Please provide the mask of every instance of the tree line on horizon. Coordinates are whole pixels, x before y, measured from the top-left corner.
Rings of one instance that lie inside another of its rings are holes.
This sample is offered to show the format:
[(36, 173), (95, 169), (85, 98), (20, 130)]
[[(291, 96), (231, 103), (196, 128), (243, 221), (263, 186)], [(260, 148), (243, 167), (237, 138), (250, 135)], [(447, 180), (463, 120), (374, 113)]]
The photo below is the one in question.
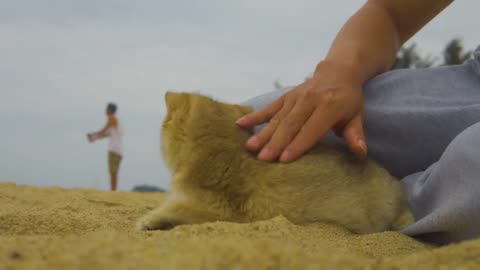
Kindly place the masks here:
[[(465, 51), (462, 41), (459, 39), (455, 38), (448, 42), (443, 51), (441, 56), (437, 57), (429, 55), (422, 56), (417, 49), (417, 45), (414, 41), (410, 46), (403, 46), (399, 51), (395, 62), (391, 69), (419, 68), (426, 68), (435, 66), (452, 65), (456, 65), (461, 64), (468, 60), (472, 58), (473, 53), (471, 50)], [(439, 57), (441, 60), (439, 63)]]
[[(455, 38), (447, 43), (443, 51), (441, 56), (433, 56), (430, 54), (422, 55), (419, 51), (416, 43), (414, 42), (407, 46), (402, 46), (398, 52), (396, 60), (391, 69), (406, 69), (425, 68), (437, 66), (452, 65), (462, 64), (473, 57), (473, 50), (465, 50), (461, 39)], [(278, 79), (273, 82), (275, 90), (283, 89), (286, 87), (280, 83)], [(310, 75), (305, 79), (308, 79), (312, 76)]]

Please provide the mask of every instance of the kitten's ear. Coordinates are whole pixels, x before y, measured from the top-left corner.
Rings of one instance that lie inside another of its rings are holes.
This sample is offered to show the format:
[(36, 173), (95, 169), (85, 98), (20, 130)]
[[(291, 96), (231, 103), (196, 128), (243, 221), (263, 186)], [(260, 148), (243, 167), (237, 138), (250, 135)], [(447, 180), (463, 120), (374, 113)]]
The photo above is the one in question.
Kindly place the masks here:
[(165, 95), (165, 102), (169, 111), (172, 110), (173, 110), (183, 103), (185, 103), (185, 98), (186, 100), (185, 94), (181, 93), (178, 93), (167, 91)]

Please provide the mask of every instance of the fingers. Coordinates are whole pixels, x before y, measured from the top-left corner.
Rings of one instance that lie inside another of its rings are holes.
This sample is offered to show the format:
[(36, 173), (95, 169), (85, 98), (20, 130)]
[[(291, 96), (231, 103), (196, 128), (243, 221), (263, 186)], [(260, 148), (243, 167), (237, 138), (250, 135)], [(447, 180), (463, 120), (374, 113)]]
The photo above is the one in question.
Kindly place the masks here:
[[(245, 146), (248, 150), (252, 152), (256, 152), (260, 150), (269, 141), (276, 130), (281, 121), (292, 109), (294, 105), (293, 101), (286, 100), (283, 107), (271, 118), (269, 122), (263, 129), (253, 136), (247, 141)], [(263, 156), (270, 151), (265, 150)]]
[(363, 118), (361, 111), (362, 100), (361, 93), (355, 82), (345, 83), (342, 76), (336, 79), (337, 74), (333, 71), (333, 77), (326, 76), (316, 80), (312, 79), (295, 88), (263, 109), (246, 115), (237, 120), (237, 125), (243, 128), (252, 128), (257, 125), (269, 122), (260, 132), (253, 136), (246, 142), (245, 147), (252, 152), (258, 152), (258, 158), (267, 161), (271, 161), (278, 158), (283, 162), (289, 162), (297, 159), (313, 146), (332, 128), (337, 135), (343, 136), (348, 146), (357, 156), (364, 157), (368, 153), (362, 128)]
[(347, 145), (354, 154), (362, 158), (366, 157), (367, 153), (367, 148), (363, 128), (363, 114), (361, 113), (355, 116), (351, 121), (347, 123), (343, 130), (343, 136), (345, 141)]
[(245, 115), (237, 120), (236, 123), (239, 126), (243, 128), (252, 128), (257, 125), (264, 123), (270, 120), (283, 106), (284, 100), (284, 95), (270, 104), (266, 107), (258, 111), (253, 112)]
[(267, 145), (261, 151), (258, 156), (259, 159), (264, 160), (270, 161), (275, 159), (279, 157), (282, 153), (285, 148), (290, 144), (305, 123), (311, 115), (314, 109), (312, 105), (307, 103), (298, 102), (288, 113), (286, 116), (281, 118), (281, 122), (278, 124)]
[(324, 136), (330, 128), (334, 122), (332, 115), (329, 115), (326, 111), (321, 109), (316, 109), (310, 117), (305, 123), (293, 140), (285, 149), (282, 153), (280, 157), (280, 161), (284, 162), (288, 162), (293, 161), (297, 159), (302, 155), (309, 149), (318, 142), (318, 140)]

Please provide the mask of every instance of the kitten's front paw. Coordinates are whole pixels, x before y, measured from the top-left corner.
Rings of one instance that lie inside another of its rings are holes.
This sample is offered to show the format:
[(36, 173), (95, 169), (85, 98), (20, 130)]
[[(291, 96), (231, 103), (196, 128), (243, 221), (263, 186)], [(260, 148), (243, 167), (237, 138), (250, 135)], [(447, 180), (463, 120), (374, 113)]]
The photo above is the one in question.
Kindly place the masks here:
[(180, 224), (179, 222), (172, 219), (165, 218), (163, 217), (159, 217), (152, 215), (147, 215), (143, 217), (137, 222), (136, 229), (138, 231), (160, 230), (169, 230)]

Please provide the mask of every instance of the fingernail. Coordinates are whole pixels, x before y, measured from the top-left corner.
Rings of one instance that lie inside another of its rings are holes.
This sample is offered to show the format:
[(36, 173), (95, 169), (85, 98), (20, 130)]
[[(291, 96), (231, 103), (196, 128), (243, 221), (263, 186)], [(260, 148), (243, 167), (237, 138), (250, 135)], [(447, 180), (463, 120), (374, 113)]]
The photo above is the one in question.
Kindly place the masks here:
[(292, 160), (293, 158), (293, 153), (290, 151), (289, 150), (285, 150), (285, 152), (284, 150), (280, 157), (280, 161), (283, 162), (288, 162)]
[(261, 151), (258, 156), (258, 159), (268, 161), (271, 159), (272, 153), (271, 149), (267, 147), (264, 147)]
[(247, 140), (247, 145), (251, 147), (259, 147), (261, 143), (260, 139), (256, 136), (251, 136), (253, 137), (249, 137), (251, 138)]
[(239, 118), (235, 123), (239, 125), (243, 125), (246, 124), (247, 117), (243, 116), (244, 117)]
[(367, 147), (365, 141), (362, 139), (358, 139), (357, 144), (362, 150), (364, 155), (368, 154), (367, 153)]

